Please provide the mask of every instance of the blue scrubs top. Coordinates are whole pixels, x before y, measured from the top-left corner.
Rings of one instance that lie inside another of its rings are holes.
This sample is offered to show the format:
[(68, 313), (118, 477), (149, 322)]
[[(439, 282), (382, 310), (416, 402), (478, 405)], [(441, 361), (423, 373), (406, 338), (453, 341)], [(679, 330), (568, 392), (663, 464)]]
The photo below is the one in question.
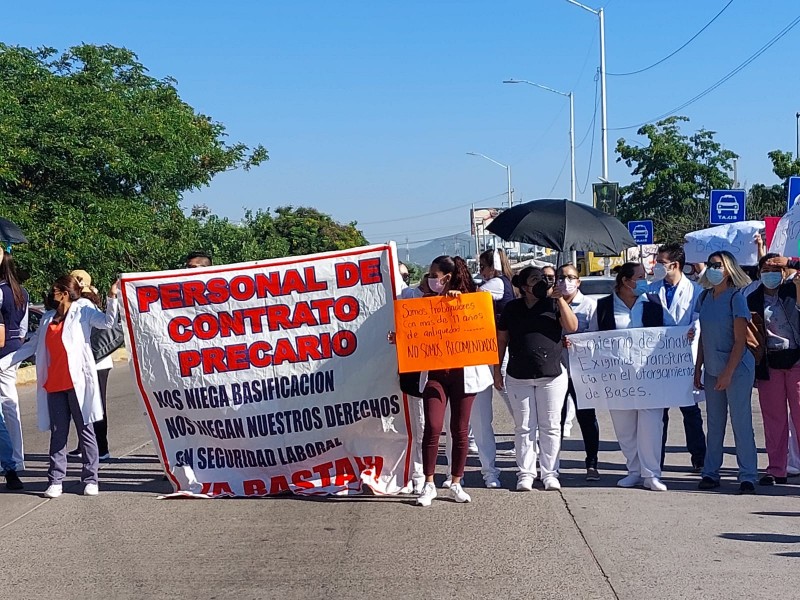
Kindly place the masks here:
[[(744, 318), (750, 321), (750, 312), (744, 295), (737, 288), (730, 288), (715, 298), (711, 290), (702, 296), (699, 317), (704, 356), (704, 365), (706, 372), (713, 376), (720, 376), (725, 369), (734, 344), (734, 318)], [(736, 370), (744, 369), (754, 374), (755, 362), (752, 353), (745, 349), (741, 361)]]

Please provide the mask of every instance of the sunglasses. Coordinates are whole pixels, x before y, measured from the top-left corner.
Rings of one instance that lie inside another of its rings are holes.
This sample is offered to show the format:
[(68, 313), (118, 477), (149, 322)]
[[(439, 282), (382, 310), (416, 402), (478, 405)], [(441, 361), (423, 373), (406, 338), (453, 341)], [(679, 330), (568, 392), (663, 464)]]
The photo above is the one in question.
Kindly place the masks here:
[(714, 269), (721, 269), (723, 266), (722, 262), (710, 262), (708, 263), (707, 264), (707, 268)]

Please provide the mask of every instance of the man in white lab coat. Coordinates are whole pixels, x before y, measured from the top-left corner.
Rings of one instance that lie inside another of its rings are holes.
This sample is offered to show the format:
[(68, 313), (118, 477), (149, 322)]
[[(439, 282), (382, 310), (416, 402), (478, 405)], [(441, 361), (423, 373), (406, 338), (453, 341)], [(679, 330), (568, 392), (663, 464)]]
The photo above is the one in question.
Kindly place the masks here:
[[(699, 285), (689, 280), (683, 273), (685, 262), (685, 254), (681, 245), (673, 243), (660, 246), (653, 272), (654, 278), (648, 289), (648, 293), (657, 295), (665, 309), (665, 326), (686, 326), (692, 324), (698, 317), (699, 308), (698, 304), (702, 289)], [(687, 448), (690, 454), (693, 471), (700, 472), (704, 463), (706, 451), (706, 443), (701, 410), (696, 404), (680, 408), (683, 418)], [(664, 460), (669, 418), (669, 409), (664, 409), (662, 447), (662, 469)]]

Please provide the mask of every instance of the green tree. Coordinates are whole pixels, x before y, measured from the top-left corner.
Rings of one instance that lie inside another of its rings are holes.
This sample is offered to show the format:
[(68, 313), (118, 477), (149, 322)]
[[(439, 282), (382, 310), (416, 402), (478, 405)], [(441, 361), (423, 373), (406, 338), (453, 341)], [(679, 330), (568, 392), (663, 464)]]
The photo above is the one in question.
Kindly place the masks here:
[(680, 116), (673, 116), (661, 121), (641, 127), (636, 134), (647, 137), (648, 146), (640, 146), (620, 138), (617, 143), (618, 162), (622, 161), (630, 168), (635, 179), (630, 185), (621, 188), (617, 215), (622, 221), (644, 219), (653, 219), (655, 236), (658, 241), (682, 241), (685, 234), (708, 226), (710, 189), (729, 189), (733, 183), (731, 176), (732, 162), (737, 155), (721, 146), (714, 138), (715, 132), (702, 129), (690, 136), (680, 133), (680, 123), (690, 119)]
[(89, 270), (102, 287), (109, 284), (117, 272), (158, 269), (174, 266), (176, 249), (185, 246), (187, 220), (179, 206), (184, 192), (208, 185), (215, 174), (237, 168), (248, 169), (268, 159), (266, 150), (260, 145), (251, 150), (242, 143), (226, 144), (224, 125), (196, 111), (179, 97), (174, 79), (151, 77), (132, 51), (111, 46), (78, 45), (59, 55), (52, 47), (33, 50), (0, 44), (0, 207), (3, 215), (19, 224), (31, 243), (14, 248), (19, 265), (31, 276), (27, 284), (35, 298), (43, 293), (57, 276), (77, 267)]
[(773, 173), (783, 182), (769, 186), (758, 183), (753, 185), (748, 192), (747, 206), (748, 218), (760, 220), (767, 216), (781, 216), (786, 213), (789, 177), (800, 175), (800, 161), (789, 152), (774, 150), (767, 154), (773, 165)]
[(342, 250), (367, 244), (368, 242), (357, 228), (355, 222), (344, 225), (335, 222), (331, 217), (320, 212), (313, 208), (284, 206), (276, 209), (277, 216), (274, 222), (275, 232), (288, 243), (288, 255), (301, 255), (333, 250)]

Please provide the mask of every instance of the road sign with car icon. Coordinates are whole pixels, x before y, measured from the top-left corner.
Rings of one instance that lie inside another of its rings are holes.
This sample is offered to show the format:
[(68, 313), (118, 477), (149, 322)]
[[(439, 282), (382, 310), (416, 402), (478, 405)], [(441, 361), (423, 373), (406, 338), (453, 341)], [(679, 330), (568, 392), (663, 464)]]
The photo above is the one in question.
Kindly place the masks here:
[(710, 225), (721, 225), (745, 220), (745, 211), (746, 197), (745, 190), (712, 190), (710, 196)]

